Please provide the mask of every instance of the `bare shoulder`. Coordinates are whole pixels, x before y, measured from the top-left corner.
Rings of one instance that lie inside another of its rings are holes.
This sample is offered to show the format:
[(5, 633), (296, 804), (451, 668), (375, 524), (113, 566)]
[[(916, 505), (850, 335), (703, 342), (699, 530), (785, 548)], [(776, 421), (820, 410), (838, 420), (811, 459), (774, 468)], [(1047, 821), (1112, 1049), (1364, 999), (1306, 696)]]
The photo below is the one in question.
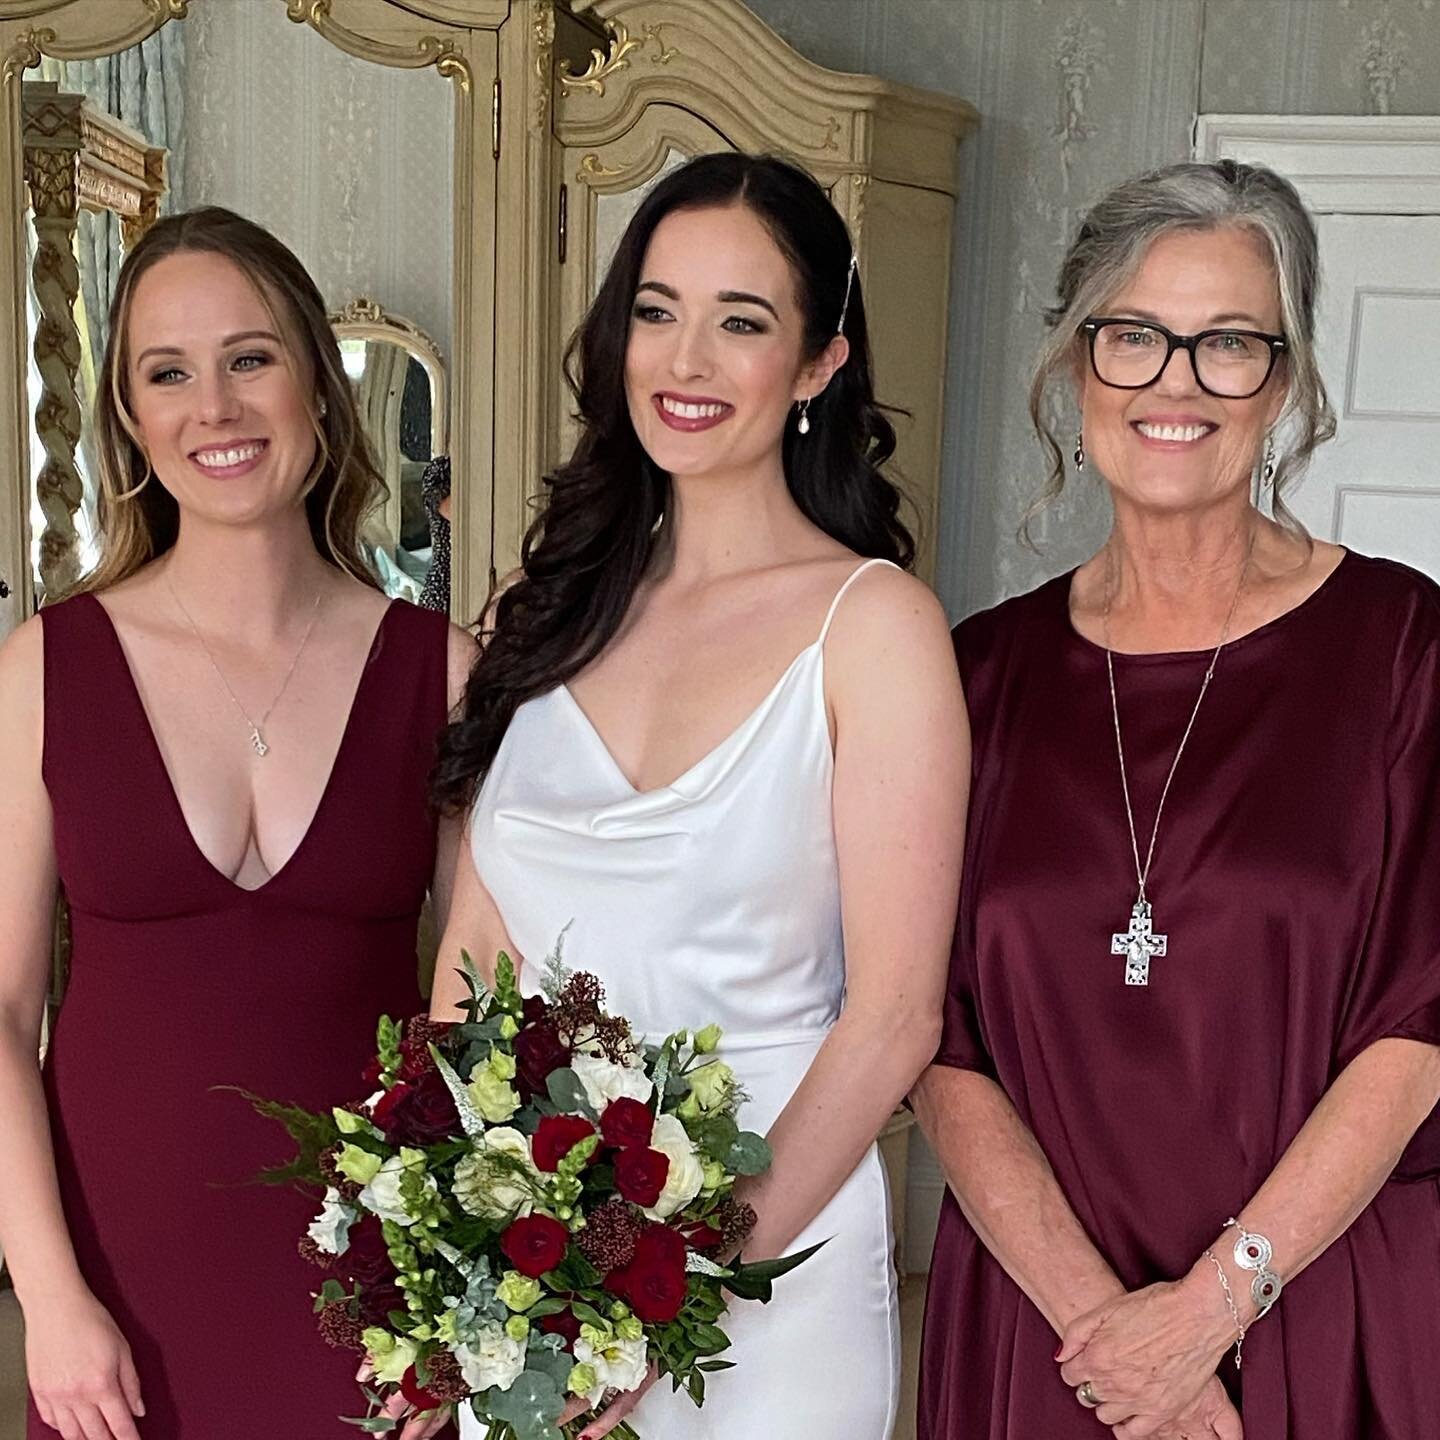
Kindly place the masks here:
[(6, 716), (4, 753), (15, 759), (39, 745), (43, 726), (44, 692), (44, 657), (43, 622), (38, 615), (26, 621), (0, 643), (0, 712)]
[(929, 586), (913, 575), (888, 565), (874, 565), (855, 577), (838, 604), (827, 641), (827, 659), (834, 664), (883, 660), (889, 654), (904, 654), (920, 659), (933, 653), (952, 657), (948, 621), (939, 600)]
[(477, 639), (469, 630), (452, 622), (448, 625), (447, 640), (447, 668), (449, 700), (452, 709), (459, 703), (470, 673), (480, 649)]
[(38, 695), (43, 685), (43, 622), (37, 614), (25, 621), (0, 643), (0, 691), (6, 710), (17, 701), (23, 703), (30, 694)]

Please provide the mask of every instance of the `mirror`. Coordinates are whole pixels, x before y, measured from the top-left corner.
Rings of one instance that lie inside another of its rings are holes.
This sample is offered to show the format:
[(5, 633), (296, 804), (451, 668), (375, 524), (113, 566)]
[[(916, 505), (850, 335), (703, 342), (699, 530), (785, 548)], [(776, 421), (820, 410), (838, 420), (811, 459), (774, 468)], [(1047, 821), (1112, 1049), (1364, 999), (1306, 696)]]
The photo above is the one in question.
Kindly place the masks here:
[[(453, 413), (442, 356), (450, 350), (456, 315), (452, 260), (458, 117), (469, 117), (470, 70), (456, 48), (467, 33), (365, 0), (306, 7), (281, 0), (207, 0), (203, 5), (158, 7), (146, 0), (52, 4), (54, 33), (106, 23), (144, 39), (93, 60), (41, 54), (50, 32), (38, 32), (23, 73), (25, 255), (16, 275), (28, 275), (28, 377), (21, 377), (29, 423), (29, 584), (38, 602), (67, 590), (96, 561), (96, 458), (89, 434), (110, 302), (123, 252), (159, 215), (215, 203), (235, 210), (277, 234), (304, 262), (348, 342), (370, 434), (391, 494), (365, 533), (379, 575), (389, 592), (417, 599), (426, 577), (431, 546), (420, 481), (428, 463), (448, 452), (447, 417)], [(67, 56), (101, 44), (67, 34), (57, 53)], [(380, 295), (395, 313), (355, 297)], [(377, 40), (343, 24), (380, 28)]]
[(436, 344), (412, 322), (390, 314), (368, 297), (358, 297), (331, 318), (345, 369), (354, 389), (363, 426), (389, 494), (367, 537), (367, 549), (387, 594), (419, 602), (425, 591), (435, 550), (433, 530), (449, 523), (438, 507), (448, 495), (448, 463), (439, 468), (431, 463), (447, 454), (445, 367)]

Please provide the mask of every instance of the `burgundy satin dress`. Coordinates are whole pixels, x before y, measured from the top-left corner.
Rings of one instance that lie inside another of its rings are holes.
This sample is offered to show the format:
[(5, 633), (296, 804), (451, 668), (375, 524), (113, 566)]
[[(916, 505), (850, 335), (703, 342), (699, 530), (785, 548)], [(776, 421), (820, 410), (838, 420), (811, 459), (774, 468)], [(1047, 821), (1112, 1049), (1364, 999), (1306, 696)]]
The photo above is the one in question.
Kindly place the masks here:
[[(1104, 653), (1070, 625), (1068, 574), (960, 625), (955, 638), (974, 727), (974, 783), (963, 894), (939, 1061), (995, 1077), (1038, 1139), (1082, 1225), (1129, 1288), (1180, 1276), (1260, 1186), (1339, 1071), (1377, 1039), (1398, 1035), (1440, 1045), (1440, 587), (1402, 565), (1351, 554), (1306, 602), (1225, 648), (1167, 800), (1148, 890), (1168, 953), (1152, 959), (1148, 986), (1127, 986), (1110, 938), (1127, 927), (1137, 888), (1117, 763)], [(1240, 1375), (1227, 1357), (1219, 1371), (1241, 1408), (1248, 1440), (1415, 1440), (1440, 1424), (1440, 1113), (1422, 1125), (1392, 1177), (1348, 1231), (1287, 1287), (1279, 1304), (1247, 1337)], [(919, 1402), (920, 1440), (1109, 1440), (1058, 1375), (1054, 1332), (981, 1244), (947, 1193), (931, 1270)], [(1115, 657), (1115, 674), (1141, 851), (1210, 652)]]
[[(446, 709), (446, 618), (396, 601), (385, 612), (359, 683), (338, 755), (310, 829), (292, 858), (259, 890), (242, 890), (212, 866), (192, 840), (116, 633), (101, 603), (86, 594), (43, 610), (45, 672), (44, 778), (52, 803), (59, 874), (71, 908), (72, 971), (44, 1068), (62, 1199), (83, 1274), (131, 1344), (148, 1413), (138, 1426), (144, 1440), (317, 1440), (354, 1434), (337, 1417), (364, 1413), (352, 1355), (329, 1349), (317, 1334), (309, 1296), (322, 1276), (296, 1253), (314, 1204), (299, 1193), (246, 1183), (262, 1168), (294, 1153), (283, 1132), (223, 1085), (319, 1109), (359, 1095), (379, 1013), (411, 1015), (422, 1007), (416, 975), (416, 921), (435, 865), (436, 823), (426, 801), (426, 778)], [(27, 1440), (56, 1440), (31, 1407)]]

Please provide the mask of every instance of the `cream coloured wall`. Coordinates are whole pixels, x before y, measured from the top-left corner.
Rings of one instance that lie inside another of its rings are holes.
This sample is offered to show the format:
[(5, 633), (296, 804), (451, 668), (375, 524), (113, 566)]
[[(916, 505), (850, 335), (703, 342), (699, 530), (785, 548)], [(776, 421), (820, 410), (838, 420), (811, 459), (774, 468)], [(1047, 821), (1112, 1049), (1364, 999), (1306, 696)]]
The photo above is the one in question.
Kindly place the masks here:
[(269, 227), (294, 249), (310, 270), (332, 309), (363, 293), (426, 330), (451, 362), (451, 291), (453, 86), (432, 67), (408, 72), (352, 58), (309, 28), (288, 21), (284, 6), (268, 0), (208, 0), (192, 6), (184, 27), (187, 56), (183, 176), (185, 205), (224, 204)]

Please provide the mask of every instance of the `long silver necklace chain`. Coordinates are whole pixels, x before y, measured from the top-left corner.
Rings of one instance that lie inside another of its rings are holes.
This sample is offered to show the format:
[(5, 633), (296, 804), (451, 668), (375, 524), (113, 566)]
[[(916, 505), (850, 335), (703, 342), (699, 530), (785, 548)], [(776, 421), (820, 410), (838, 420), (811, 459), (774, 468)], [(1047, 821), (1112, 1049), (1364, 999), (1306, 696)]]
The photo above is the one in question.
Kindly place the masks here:
[(1112, 954), (1126, 956), (1125, 984), (1137, 986), (1148, 986), (1150, 959), (1167, 955), (1168, 935), (1154, 933), (1151, 904), (1147, 894), (1147, 882), (1153, 860), (1163, 810), (1180, 761), (1214, 674), (1219, 655), (1227, 642), (1249, 570), (1254, 542), (1253, 535), (1240, 571), (1239, 580), (1217, 644), (1209, 661), (1197, 696), (1162, 789), (1145, 858), (1142, 866), (1129, 786), (1111, 648), (1110, 623), (1115, 586), (1112, 559), (1107, 555), (1105, 602), (1102, 627), (1117, 754), (1138, 889), (1127, 932), (1112, 934)]
[(301, 640), (278, 689), (258, 721), (251, 718), (228, 680), (205, 639), (172, 583), (167, 571), (165, 579), (173, 599), (250, 733), (250, 743), (257, 756), (262, 758), (267, 754), (270, 747), (263, 734), (263, 728), (286, 691), (310, 638), (318, 618), (323, 590), (317, 590), (309, 621)]

